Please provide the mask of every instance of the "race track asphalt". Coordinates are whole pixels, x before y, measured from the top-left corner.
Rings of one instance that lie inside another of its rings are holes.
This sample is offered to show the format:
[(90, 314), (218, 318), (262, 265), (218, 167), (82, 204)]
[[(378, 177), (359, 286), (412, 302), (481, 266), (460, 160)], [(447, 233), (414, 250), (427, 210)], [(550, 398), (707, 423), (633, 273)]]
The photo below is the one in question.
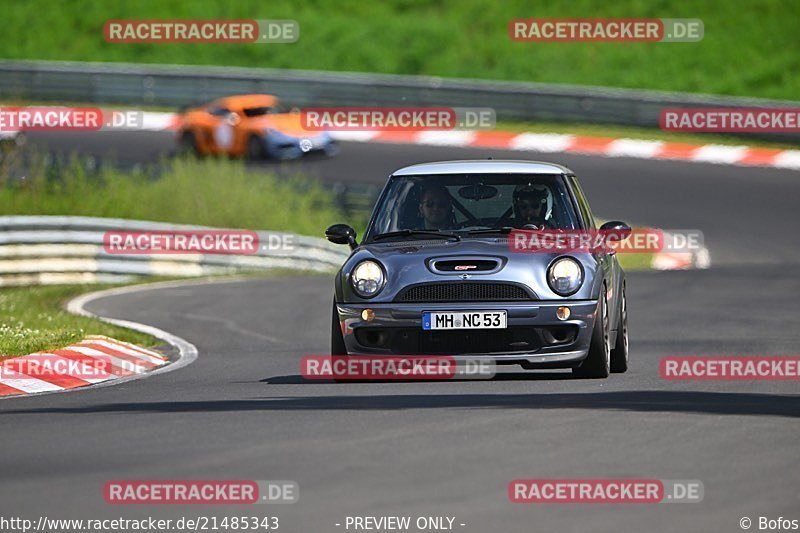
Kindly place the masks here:
[[(597, 215), (667, 228), (703, 230), (713, 266), (705, 271), (631, 273), (628, 277), (632, 369), (607, 380), (575, 380), (561, 372), (523, 373), (491, 381), (431, 383), (308, 383), (298, 376), (300, 356), (327, 351), (332, 276), (289, 276), (151, 290), (100, 299), (88, 306), (93, 313), (151, 324), (196, 344), (200, 359), (179, 371), (103, 389), (0, 401), (0, 516), (77, 518), (279, 515), (282, 531), (342, 532), (346, 515), (454, 516), (458, 532), (740, 531), (739, 520), (784, 517), (800, 519), (800, 471), (798, 465), (800, 402), (797, 382), (668, 382), (659, 378), (658, 361), (666, 355), (785, 355), (799, 352), (800, 293), (797, 200), (800, 195), (800, 174), (792, 171), (645, 160), (459, 148), (346, 143), (336, 159), (263, 166), (281, 171), (301, 169), (321, 179), (381, 184), (394, 168), (415, 162), (489, 156), (547, 160), (567, 164), (579, 175)], [(108, 506), (102, 499), (102, 485), (110, 479), (188, 479), (294, 479), (301, 489), (296, 505), (190, 507)], [(619, 505), (525, 505), (508, 503), (507, 484), (516, 478), (623, 478), (698, 479), (704, 484), (705, 500), (695, 504)], [(131, 160), (152, 158), (166, 145), (151, 134), (131, 133), (94, 145), (90, 137), (31, 136), (31, 142), (58, 148), (124, 152)]]

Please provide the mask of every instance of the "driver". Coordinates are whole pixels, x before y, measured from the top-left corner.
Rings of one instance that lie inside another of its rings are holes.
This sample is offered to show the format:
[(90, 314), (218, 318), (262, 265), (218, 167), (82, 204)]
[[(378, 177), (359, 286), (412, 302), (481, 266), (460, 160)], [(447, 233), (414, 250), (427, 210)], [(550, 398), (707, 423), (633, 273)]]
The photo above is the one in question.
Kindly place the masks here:
[(549, 223), (545, 219), (547, 213), (548, 201), (548, 189), (541, 185), (526, 184), (524, 185), (518, 185), (513, 192), (513, 218), (515, 227), (521, 228), (527, 225), (534, 225), (540, 228), (546, 227)]
[(419, 210), (424, 222), (424, 229), (448, 229), (452, 228), (454, 219), (452, 199), (445, 186), (429, 186), (423, 190), (420, 196)]

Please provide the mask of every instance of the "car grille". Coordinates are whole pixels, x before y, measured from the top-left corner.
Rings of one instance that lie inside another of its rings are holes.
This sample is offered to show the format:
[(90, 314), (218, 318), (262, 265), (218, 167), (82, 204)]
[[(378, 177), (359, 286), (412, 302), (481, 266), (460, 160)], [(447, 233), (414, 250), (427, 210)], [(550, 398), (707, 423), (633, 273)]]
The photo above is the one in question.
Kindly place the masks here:
[(449, 282), (445, 283), (437, 283), (423, 284), (410, 287), (401, 292), (396, 298), (395, 302), (470, 302), (493, 301), (528, 301), (534, 299), (533, 295), (524, 288), (518, 285), (505, 283), (471, 282)]

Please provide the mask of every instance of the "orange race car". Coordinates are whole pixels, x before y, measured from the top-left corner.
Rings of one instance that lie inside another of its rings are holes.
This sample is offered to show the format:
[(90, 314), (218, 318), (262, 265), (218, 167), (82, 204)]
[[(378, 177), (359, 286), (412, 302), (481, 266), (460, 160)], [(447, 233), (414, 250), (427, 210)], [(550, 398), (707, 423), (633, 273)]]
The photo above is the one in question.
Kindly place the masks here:
[(287, 112), (280, 104), (277, 97), (264, 94), (253, 94), (224, 97), (204, 106), (184, 110), (178, 117), (178, 144), (181, 152), (192, 152), (200, 155), (213, 154), (224, 154), (232, 156), (244, 156), (251, 160), (270, 159), (291, 159), (298, 158), (308, 153), (315, 152), (333, 155), (338, 152), (338, 146), (328, 132), (311, 132), (302, 128), (300, 112)]

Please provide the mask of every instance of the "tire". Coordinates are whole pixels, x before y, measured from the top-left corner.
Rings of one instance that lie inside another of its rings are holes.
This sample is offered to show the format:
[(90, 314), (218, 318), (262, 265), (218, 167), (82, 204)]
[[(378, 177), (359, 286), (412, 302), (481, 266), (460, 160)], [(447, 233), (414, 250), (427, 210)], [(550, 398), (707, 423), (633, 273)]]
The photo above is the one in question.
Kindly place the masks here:
[(610, 373), (610, 365), (609, 324), (605, 291), (603, 287), (598, 303), (597, 314), (594, 326), (588, 356), (580, 365), (572, 370), (574, 376), (582, 378), (607, 378)]
[(251, 161), (261, 161), (267, 158), (266, 151), (262, 139), (255, 135), (253, 135), (248, 138), (246, 152), (247, 159)]
[(338, 318), (338, 311), (334, 300), (332, 308), (331, 322), (331, 353), (332, 357), (341, 356), (346, 356), (347, 352)]
[(620, 311), (617, 336), (614, 348), (611, 351), (611, 373), (623, 373), (628, 370), (629, 360), (629, 346), (627, 316), (627, 302), (625, 284), (623, 284), (621, 295)]
[(178, 151), (179, 155), (190, 155), (199, 156), (200, 154), (194, 133), (190, 131), (184, 131), (181, 136), (178, 147)]
[[(334, 298), (332, 309), (331, 322), (331, 362), (335, 365), (337, 361), (341, 361), (345, 360), (347, 356), (347, 352), (338, 318), (338, 312)], [(350, 383), (354, 380), (335, 378), (334, 376), (333, 381), (337, 383)]]

